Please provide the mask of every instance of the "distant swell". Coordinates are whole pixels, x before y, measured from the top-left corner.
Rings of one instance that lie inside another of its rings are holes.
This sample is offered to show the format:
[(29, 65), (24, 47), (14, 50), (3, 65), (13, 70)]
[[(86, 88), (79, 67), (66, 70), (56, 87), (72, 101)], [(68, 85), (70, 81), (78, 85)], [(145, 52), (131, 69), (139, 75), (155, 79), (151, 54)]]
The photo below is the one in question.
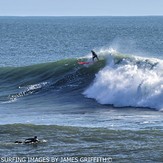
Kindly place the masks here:
[(84, 95), (89, 98), (93, 98), (97, 100), (101, 104), (111, 104), (117, 107), (131, 106), (134, 107), (145, 107), (154, 108), (160, 110), (163, 108), (163, 65), (163, 61), (157, 59), (151, 58), (147, 58), (132, 56), (131, 57), (127, 56), (123, 56), (115, 52), (107, 56), (109, 56), (107, 60), (108, 62), (106, 66), (100, 71), (96, 75), (95, 79), (91, 85), (84, 91)]

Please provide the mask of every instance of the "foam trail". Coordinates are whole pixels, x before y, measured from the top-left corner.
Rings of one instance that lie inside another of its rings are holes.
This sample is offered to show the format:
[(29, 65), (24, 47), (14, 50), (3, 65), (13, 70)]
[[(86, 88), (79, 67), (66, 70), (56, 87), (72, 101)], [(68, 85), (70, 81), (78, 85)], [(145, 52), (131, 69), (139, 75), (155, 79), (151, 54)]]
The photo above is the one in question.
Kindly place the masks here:
[(102, 70), (97, 73), (94, 81), (90, 87), (85, 90), (84, 95), (88, 97), (88, 98), (92, 98), (96, 99), (99, 103), (104, 104), (112, 104), (117, 107), (131, 106), (136, 107), (146, 107), (153, 108), (161, 110), (163, 107), (163, 73), (162, 60), (132, 56), (133, 57), (125, 57), (118, 55), (114, 54), (109, 55), (107, 64)]
[(40, 90), (47, 86), (48, 84), (48, 82), (43, 82), (41, 83), (35, 84), (27, 86), (28, 87), (23, 87), (19, 86), (19, 89), (25, 89), (21, 92), (16, 94), (10, 95), (9, 96), (9, 101), (5, 102), (2, 103), (11, 103), (17, 101), (18, 98), (33, 94), (39, 92), (39, 90)]

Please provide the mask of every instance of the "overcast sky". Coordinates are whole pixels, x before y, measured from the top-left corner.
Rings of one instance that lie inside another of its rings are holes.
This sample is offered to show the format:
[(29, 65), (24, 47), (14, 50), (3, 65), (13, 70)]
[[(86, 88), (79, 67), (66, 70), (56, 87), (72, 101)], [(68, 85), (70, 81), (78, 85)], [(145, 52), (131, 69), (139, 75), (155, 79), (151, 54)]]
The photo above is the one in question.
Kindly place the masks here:
[(0, 0), (0, 16), (135, 16), (156, 15), (163, 15), (163, 0)]

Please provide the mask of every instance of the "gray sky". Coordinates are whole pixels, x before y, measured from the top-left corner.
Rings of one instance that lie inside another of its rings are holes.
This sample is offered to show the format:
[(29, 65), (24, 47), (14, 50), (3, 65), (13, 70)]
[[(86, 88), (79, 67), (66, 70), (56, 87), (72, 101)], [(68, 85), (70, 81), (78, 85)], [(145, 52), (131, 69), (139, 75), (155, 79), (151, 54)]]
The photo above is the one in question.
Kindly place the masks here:
[(163, 0), (0, 0), (0, 16), (134, 16), (155, 15), (163, 15)]

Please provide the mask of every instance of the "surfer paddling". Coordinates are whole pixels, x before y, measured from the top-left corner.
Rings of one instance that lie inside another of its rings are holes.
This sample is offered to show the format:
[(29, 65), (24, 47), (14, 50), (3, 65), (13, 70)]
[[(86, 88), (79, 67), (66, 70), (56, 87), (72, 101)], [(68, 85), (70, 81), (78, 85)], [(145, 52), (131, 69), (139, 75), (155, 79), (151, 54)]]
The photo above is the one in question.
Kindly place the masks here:
[(38, 136), (34, 136), (34, 138), (31, 138), (25, 139), (24, 143), (23, 141), (15, 141), (15, 143), (20, 144), (20, 143), (23, 144), (21, 143), (28, 144), (35, 144), (39, 142), (38, 138), (36, 137)]
[(39, 141), (37, 138), (37, 136), (33, 137), (35, 138), (31, 138), (25, 139), (24, 143), (26, 144), (31, 143), (38, 143)]
[(96, 53), (92, 50), (91, 49), (92, 55), (92, 59), (94, 62), (95, 57), (99, 62), (99, 59)]

